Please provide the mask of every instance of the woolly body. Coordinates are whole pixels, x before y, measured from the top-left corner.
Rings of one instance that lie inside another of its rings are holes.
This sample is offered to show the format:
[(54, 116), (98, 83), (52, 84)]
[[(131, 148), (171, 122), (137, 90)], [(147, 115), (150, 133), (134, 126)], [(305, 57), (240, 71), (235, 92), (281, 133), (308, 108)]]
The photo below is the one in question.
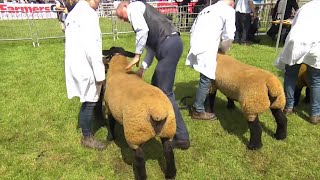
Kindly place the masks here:
[(253, 66), (245, 64), (227, 55), (219, 54), (218, 53), (217, 60), (216, 77), (214, 86), (222, 92), (223, 94), (232, 99), (239, 102), (242, 110), (244, 114), (248, 119), (249, 121), (253, 121), (259, 113), (263, 112), (270, 108), (275, 109), (283, 109), (285, 105), (285, 97), (283, 88), (281, 82), (271, 73)]
[(126, 72), (125, 68), (128, 64), (127, 57), (120, 55), (114, 56), (109, 64), (107, 75), (105, 98), (107, 110), (119, 123), (123, 125), (124, 129), (124, 134), (127, 142), (131, 148), (136, 149), (143, 143), (156, 136), (164, 138), (172, 139), (176, 132), (175, 114), (171, 103), (165, 94), (159, 89), (145, 82), (133, 72)]
[(301, 64), (298, 76), (297, 83), (297, 87), (300, 88), (306, 87), (310, 87), (310, 84), (307, 79), (307, 66), (305, 64)]

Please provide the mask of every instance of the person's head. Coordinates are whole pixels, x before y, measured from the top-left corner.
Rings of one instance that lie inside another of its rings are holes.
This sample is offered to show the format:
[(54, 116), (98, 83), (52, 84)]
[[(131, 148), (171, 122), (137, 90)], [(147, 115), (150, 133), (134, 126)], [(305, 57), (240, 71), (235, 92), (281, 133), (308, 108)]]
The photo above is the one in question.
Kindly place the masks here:
[(67, 0), (65, 1), (71, 5), (75, 4), (80, 0)]
[(233, 9), (235, 5), (235, 4), (234, 0), (221, 0), (227, 3), (226, 4), (232, 7)]
[(89, 6), (95, 10), (97, 10), (99, 6), (100, 2), (100, 0), (86, 0), (89, 4)]
[(122, 20), (126, 22), (130, 21), (128, 19), (128, 17), (127, 8), (129, 4), (129, 2), (128, 1), (124, 1), (118, 4), (120, 5), (117, 6), (116, 13), (117, 17)]

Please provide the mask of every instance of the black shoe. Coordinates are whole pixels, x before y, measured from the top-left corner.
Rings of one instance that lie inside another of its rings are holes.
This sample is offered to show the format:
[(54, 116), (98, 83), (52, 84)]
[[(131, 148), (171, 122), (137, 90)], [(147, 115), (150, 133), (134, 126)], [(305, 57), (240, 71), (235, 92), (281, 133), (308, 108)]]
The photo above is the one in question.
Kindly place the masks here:
[(106, 148), (106, 144), (104, 144), (104, 143), (97, 140), (96, 140), (94, 136), (90, 135), (91, 136), (86, 136), (82, 137), (81, 142), (82, 145), (89, 148), (100, 150), (104, 150)]
[(271, 34), (267, 32), (267, 34), (271, 39), (272, 41), (276, 40), (276, 34)]
[(260, 43), (260, 39), (252, 39), (252, 42), (256, 44), (259, 44)]
[(253, 44), (248, 41), (244, 41), (239, 43), (241, 44), (239, 45), (248, 46), (252, 45)]
[(172, 144), (173, 148), (177, 148), (180, 149), (185, 150), (189, 149), (190, 145), (190, 140), (188, 139), (184, 140), (180, 139), (182, 140), (178, 139), (180, 140), (173, 139), (172, 142)]

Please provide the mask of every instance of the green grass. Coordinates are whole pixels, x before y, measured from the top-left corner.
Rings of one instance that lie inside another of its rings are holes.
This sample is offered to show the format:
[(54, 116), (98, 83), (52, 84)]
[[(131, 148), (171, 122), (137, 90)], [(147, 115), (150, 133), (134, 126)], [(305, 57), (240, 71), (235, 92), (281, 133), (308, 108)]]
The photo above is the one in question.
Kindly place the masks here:
[[(64, 42), (61, 38), (56, 40), (42, 40), (40, 47), (33, 48), (29, 41), (15, 42), (0, 42), (1, 61), (0, 66), (0, 179), (101, 179), (114, 180), (133, 179), (131, 150), (127, 145), (123, 136), (122, 127), (116, 125), (117, 137), (116, 142), (109, 142), (106, 150), (101, 152), (87, 149), (80, 146), (81, 133), (77, 126), (77, 119), (80, 106), (79, 99), (75, 98), (71, 100), (67, 100), (64, 75)], [(218, 121), (210, 122), (204, 122), (192, 121), (186, 110), (181, 110), (190, 134), (191, 148), (185, 151), (175, 150), (178, 180), (213, 179), (320, 179), (319, 162), (320, 126), (315, 126), (306, 122), (308, 111), (308, 106), (301, 103), (297, 113), (288, 117), (288, 138), (283, 141), (277, 141), (271, 136), (275, 131), (275, 122), (270, 112), (263, 113), (260, 117), (263, 129), (262, 139), (264, 145), (262, 149), (257, 151), (251, 151), (246, 149), (249, 137), (249, 132), (246, 121), (237, 104), (237, 110), (233, 111), (226, 110), (226, 99), (222, 94), (218, 93), (215, 110), (218, 117)], [(261, 45), (245, 46), (233, 45), (230, 54), (244, 62), (267, 70), (277, 75), (282, 80), (281, 74), (272, 64), (277, 55), (274, 47), (268, 39), (262, 39)], [(187, 95), (194, 96), (198, 82), (199, 74), (188, 67), (184, 65), (189, 45), (189, 34), (182, 34), (184, 46), (184, 51), (177, 69), (175, 85), (176, 99), (178, 100)], [(160, 141), (152, 140), (145, 145), (147, 175), (149, 179), (165, 179), (161, 168), (164, 164)], [(103, 43), (104, 50), (113, 46), (120, 46), (134, 52), (134, 35), (130, 35), (120, 35), (118, 40), (113, 41), (111, 36), (104, 36)], [(156, 60), (153, 65), (146, 73), (144, 79), (149, 83), (156, 63)], [(97, 138), (104, 139), (108, 130), (102, 127), (97, 133)], [(188, 101), (190, 105), (193, 100)]]

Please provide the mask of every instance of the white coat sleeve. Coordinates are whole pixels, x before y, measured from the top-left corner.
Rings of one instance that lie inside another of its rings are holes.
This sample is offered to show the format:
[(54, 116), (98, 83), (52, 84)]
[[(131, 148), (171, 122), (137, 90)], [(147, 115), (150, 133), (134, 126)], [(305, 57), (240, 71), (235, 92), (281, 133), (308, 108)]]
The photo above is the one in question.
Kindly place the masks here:
[(231, 40), (229, 39), (233, 40), (234, 38), (236, 29), (235, 24), (235, 12), (233, 9), (227, 12), (226, 13), (225, 23), (223, 29), (221, 39), (222, 41)]
[(86, 24), (82, 24), (84, 33), (83, 36), (85, 42), (84, 44), (84, 48), (88, 61), (91, 66), (96, 82), (102, 81), (105, 80), (105, 67), (102, 60), (102, 41), (101, 32), (99, 24), (99, 20), (98, 16), (87, 16), (89, 17), (85, 23)]

